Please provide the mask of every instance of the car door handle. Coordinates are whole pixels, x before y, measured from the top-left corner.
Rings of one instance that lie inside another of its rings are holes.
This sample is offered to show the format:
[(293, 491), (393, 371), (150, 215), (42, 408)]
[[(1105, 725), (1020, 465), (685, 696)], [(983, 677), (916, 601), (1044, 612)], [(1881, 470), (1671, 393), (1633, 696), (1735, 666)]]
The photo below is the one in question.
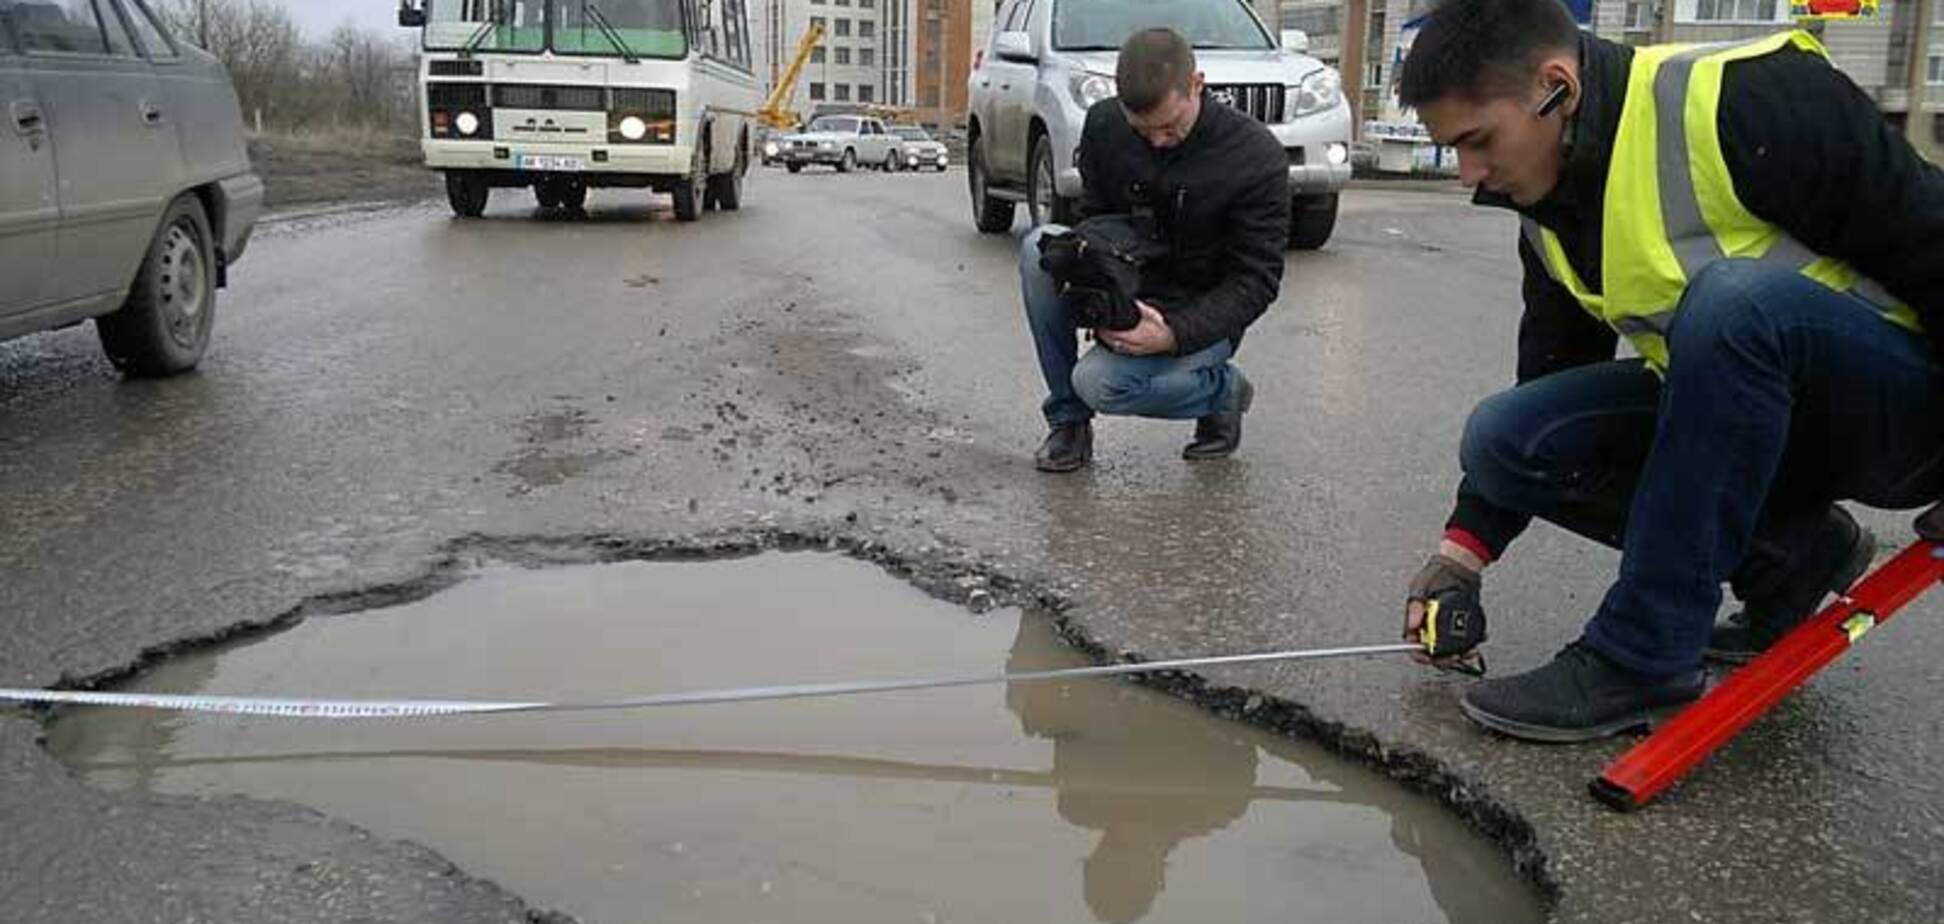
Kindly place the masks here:
[(38, 106), (30, 102), (18, 101), (11, 104), (11, 114), (17, 130), (21, 135), (36, 135), (45, 129), (44, 117)]

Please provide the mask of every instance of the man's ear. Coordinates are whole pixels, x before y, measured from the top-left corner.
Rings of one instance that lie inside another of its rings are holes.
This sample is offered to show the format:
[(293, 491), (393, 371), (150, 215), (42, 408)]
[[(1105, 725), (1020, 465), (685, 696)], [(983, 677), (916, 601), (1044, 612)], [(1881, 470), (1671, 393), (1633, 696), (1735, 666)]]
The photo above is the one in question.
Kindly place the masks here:
[(1202, 71), (1197, 71), (1192, 75), (1190, 85), (1190, 97), (1199, 97), (1206, 85), (1205, 75)]
[(1558, 53), (1541, 61), (1538, 71), (1539, 93), (1541, 99), (1553, 92), (1556, 87), (1565, 87), (1565, 98), (1555, 110), (1569, 118), (1577, 113), (1582, 96), (1582, 90), (1577, 57)]

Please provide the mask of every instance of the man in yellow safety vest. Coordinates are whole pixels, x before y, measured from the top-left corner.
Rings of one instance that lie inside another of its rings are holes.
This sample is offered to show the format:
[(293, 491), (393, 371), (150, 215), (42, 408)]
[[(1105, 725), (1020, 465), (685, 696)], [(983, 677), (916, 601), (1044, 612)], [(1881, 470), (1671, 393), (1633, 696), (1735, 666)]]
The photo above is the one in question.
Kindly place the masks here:
[[(1446, 0), (1428, 14), (1400, 74), (1399, 99), (1417, 109), (1434, 139), (1457, 150), (1462, 178), (1481, 202), (1517, 211), (1525, 277), (1516, 387), (1486, 399), (1471, 414), (1459, 452), (1465, 478), (1438, 552), (1410, 584), (1405, 633), (1415, 639), (1427, 599), (1455, 593), (1476, 598), (1482, 573), (1536, 516), (1623, 551), (1620, 573), (1577, 641), (1536, 671), (1473, 685), (1461, 705), (1477, 723), (1526, 740), (1580, 741), (1632, 729), (1700, 694), (1704, 656), (1740, 662), (1757, 654), (1867, 569), (1875, 542), (1836, 502), (1912, 508), (1944, 497), (1944, 370), (1935, 338), (1944, 333), (1944, 172), (1922, 161), (1809, 33), (1789, 30), (1747, 43), (1630, 48), (1579, 32), (1559, 0)], [(1742, 608), (1717, 627), (1724, 581)], [(1614, 359), (1622, 337), (1635, 357)]]

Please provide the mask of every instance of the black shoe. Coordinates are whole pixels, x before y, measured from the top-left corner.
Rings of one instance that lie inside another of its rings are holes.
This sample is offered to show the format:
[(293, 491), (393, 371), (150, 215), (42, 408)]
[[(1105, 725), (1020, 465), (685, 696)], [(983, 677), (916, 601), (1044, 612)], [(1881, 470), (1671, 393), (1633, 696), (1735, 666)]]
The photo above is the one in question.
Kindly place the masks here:
[(1788, 563), (1766, 587), (1743, 595), (1745, 608), (1714, 629), (1704, 655), (1722, 663), (1741, 664), (1754, 659), (1791, 630), (1815, 613), (1828, 593), (1845, 593), (1869, 567), (1877, 547), (1874, 537), (1841, 508), (1834, 505), (1803, 561)]
[(1668, 677), (1644, 675), (1621, 668), (1580, 641), (1568, 646), (1548, 665), (1520, 675), (1477, 683), (1461, 698), (1461, 709), (1478, 724), (1518, 739), (1560, 743), (1594, 740), (1649, 725), (1661, 711), (1691, 702), (1703, 693), (1704, 675), (1700, 669)]
[(1183, 451), (1183, 458), (1192, 461), (1210, 460), (1226, 458), (1236, 453), (1241, 441), (1243, 416), (1252, 406), (1254, 394), (1253, 385), (1240, 371), (1236, 369), (1234, 386), (1229, 400), (1221, 411), (1198, 420), (1193, 441)]
[(1044, 472), (1063, 473), (1076, 471), (1088, 465), (1091, 459), (1093, 436), (1090, 423), (1084, 423), (1055, 426), (1036, 454), (1035, 463), (1037, 469)]

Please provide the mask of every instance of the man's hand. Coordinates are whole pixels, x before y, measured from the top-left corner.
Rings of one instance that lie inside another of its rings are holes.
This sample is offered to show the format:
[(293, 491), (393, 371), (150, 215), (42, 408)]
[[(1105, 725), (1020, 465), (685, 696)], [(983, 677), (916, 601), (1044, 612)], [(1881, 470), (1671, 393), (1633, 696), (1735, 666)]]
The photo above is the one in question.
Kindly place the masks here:
[[(1438, 553), (1424, 566), (1410, 583), (1407, 599), (1403, 638), (1408, 642), (1420, 642), (1426, 611), (1425, 601), (1446, 591), (1454, 591), (1469, 596), (1475, 608), (1482, 585), (1482, 571), (1486, 564), (1464, 547), (1445, 540), (1441, 545)], [(1474, 652), (1434, 662), (1428, 655), (1414, 654), (1413, 659), (1422, 664), (1454, 669), (1473, 661), (1479, 656)]]
[(1163, 315), (1154, 307), (1144, 302), (1136, 301), (1142, 317), (1137, 327), (1125, 331), (1095, 330), (1096, 339), (1106, 344), (1116, 352), (1133, 356), (1142, 356), (1171, 353), (1175, 350), (1177, 342)]

